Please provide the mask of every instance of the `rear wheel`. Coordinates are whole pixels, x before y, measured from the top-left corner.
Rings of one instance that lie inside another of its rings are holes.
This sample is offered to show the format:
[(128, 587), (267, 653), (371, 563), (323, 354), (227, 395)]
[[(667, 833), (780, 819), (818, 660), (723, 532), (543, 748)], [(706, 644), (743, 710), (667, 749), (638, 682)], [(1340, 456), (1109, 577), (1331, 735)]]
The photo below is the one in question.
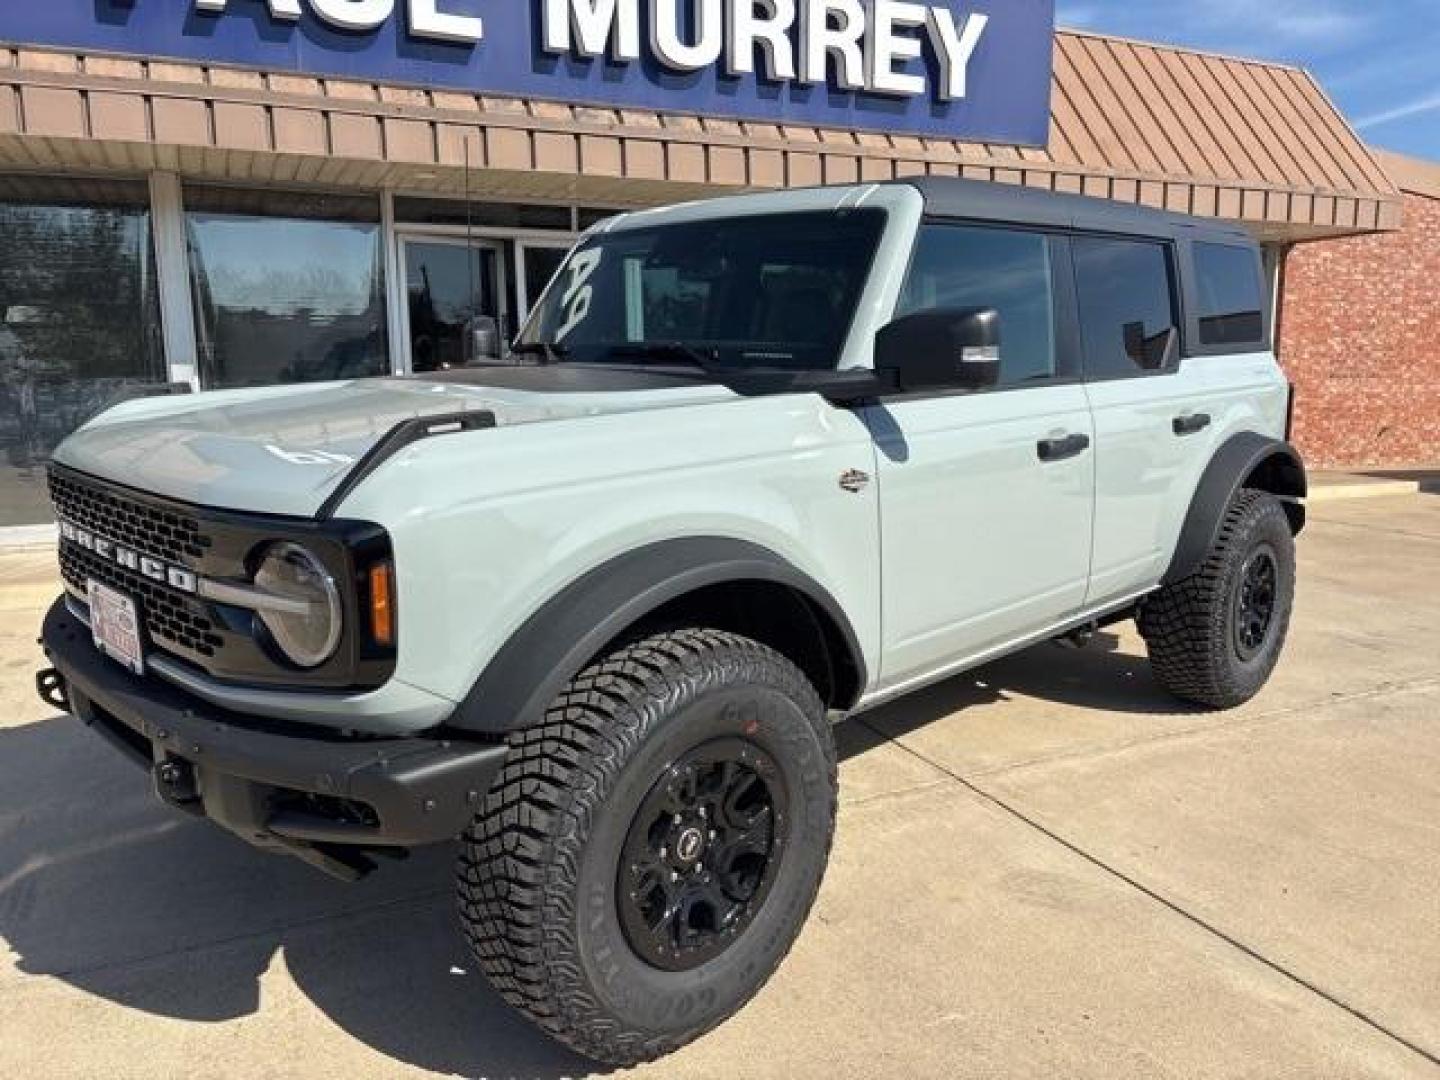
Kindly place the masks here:
[(1295, 546), (1289, 520), (1278, 498), (1267, 493), (1245, 488), (1231, 502), (1217, 540), (1197, 572), (1160, 590), (1143, 603), (1138, 624), (1148, 646), (1152, 669), (1161, 686), (1182, 699), (1213, 708), (1231, 708), (1247, 702), (1262, 689), (1275, 668), (1286, 639), (1293, 606), (1295, 579)]
[(657, 635), (617, 651), (578, 676), (537, 726), (512, 736), (510, 759), (466, 838), (460, 868), (461, 922), (481, 968), (505, 999), (556, 1038), (592, 1058), (621, 1066), (652, 1059), (686, 1044), (732, 1015), (764, 984), (791, 946), (811, 907), (827, 862), (835, 819), (835, 758), (825, 710), (815, 691), (793, 664), (765, 646), (731, 634), (703, 629)]

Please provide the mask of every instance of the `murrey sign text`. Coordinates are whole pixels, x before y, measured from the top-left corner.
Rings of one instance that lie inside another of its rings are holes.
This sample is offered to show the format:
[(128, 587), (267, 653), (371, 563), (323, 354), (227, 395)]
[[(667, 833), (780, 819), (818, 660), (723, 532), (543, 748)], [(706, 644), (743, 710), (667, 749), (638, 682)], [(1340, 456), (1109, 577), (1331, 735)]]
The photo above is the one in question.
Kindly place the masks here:
[(557, 101), (1019, 145), (1044, 145), (1048, 131), (1055, 0), (51, 0), (41, 3), (0, 2), (0, 41), (159, 57)]

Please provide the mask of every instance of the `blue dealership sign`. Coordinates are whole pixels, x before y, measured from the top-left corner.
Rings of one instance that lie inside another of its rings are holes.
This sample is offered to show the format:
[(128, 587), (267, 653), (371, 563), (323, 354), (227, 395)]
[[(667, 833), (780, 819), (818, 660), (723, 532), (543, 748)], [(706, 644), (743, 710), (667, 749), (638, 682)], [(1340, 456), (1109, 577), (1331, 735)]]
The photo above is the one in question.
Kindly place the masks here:
[(1055, 0), (354, 0), (0, 0), (0, 41), (176, 59), (554, 100), (1018, 145), (1045, 145), (1049, 126)]

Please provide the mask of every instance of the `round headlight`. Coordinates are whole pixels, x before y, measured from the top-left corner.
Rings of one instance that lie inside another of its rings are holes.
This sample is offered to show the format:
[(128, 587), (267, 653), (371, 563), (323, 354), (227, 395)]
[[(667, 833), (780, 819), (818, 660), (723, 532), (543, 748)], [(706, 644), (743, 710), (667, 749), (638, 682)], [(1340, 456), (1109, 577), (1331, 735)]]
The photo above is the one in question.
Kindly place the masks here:
[(292, 543), (277, 543), (269, 549), (255, 578), (257, 588), (276, 600), (256, 612), (277, 646), (291, 662), (302, 668), (316, 668), (333, 656), (341, 637), (343, 610), (338, 587), (322, 563), (303, 547)]

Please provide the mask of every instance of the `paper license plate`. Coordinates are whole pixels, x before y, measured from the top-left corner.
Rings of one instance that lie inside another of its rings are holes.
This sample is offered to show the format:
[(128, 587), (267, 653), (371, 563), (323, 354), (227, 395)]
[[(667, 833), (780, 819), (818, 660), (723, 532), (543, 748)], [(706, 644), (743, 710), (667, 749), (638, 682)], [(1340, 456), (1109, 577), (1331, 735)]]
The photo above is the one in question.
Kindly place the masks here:
[(138, 610), (133, 599), (91, 578), (87, 588), (93, 637), (98, 649), (136, 674), (144, 675), (144, 660), (139, 627)]

